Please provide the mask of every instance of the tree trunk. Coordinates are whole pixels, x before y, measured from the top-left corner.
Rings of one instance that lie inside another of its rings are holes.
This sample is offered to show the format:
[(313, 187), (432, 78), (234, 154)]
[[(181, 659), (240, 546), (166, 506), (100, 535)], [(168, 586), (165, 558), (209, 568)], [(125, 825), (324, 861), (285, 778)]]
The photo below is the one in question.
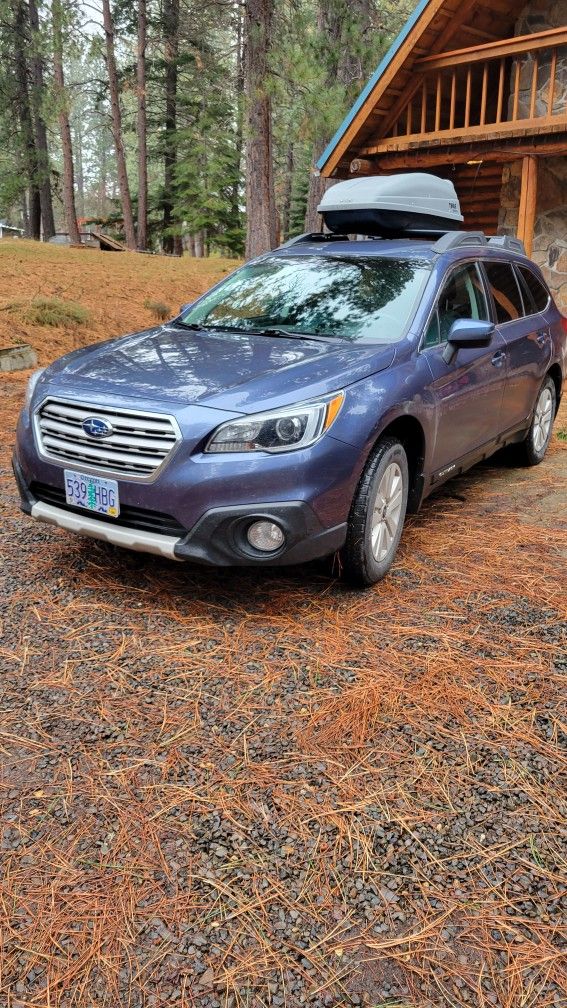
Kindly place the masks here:
[(201, 230), (194, 235), (195, 256), (201, 258), (204, 256), (204, 232)]
[(79, 116), (75, 116), (73, 126), (73, 147), (75, 155), (75, 159), (76, 169), (75, 173), (76, 189), (76, 205), (79, 218), (85, 218), (84, 168), (83, 153), (83, 140), (81, 120)]
[(270, 96), (266, 87), (273, 12), (273, 0), (245, 0), (245, 89), (247, 109), (246, 168), (246, 202), (247, 214), (246, 257), (250, 258), (266, 252), (276, 246), (276, 222), (272, 146), (272, 113)]
[(31, 56), (30, 61), (32, 75), (31, 104), (33, 114), (37, 168), (37, 182), (39, 191), (43, 229), (43, 239), (47, 240), (55, 234), (55, 227), (52, 200), (49, 156), (46, 125), (43, 113), (43, 104), (45, 93), (45, 88), (43, 74), (43, 62), (39, 46), (39, 18), (36, 0), (29, 0), (29, 21), (32, 34)]
[(137, 248), (144, 251), (147, 247), (148, 180), (147, 175), (147, 131), (146, 108), (146, 31), (147, 27), (146, 0), (138, 0), (137, 48), (137, 95), (138, 187)]
[[(178, 60), (179, 48), (179, 0), (165, 0), (163, 17), (164, 27), (165, 89), (165, 131), (164, 164), (163, 223), (164, 233), (174, 226), (174, 209), (175, 199), (174, 194), (177, 142), (176, 131), (177, 109)], [(179, 254), (179, 242), (175, 242), (173, 234), (163, 233), (163, 250), (170, 254)]]
[(244, 93), (244, 57), (242, 5), (238, 3), (236, 9), (236, 63), (235, 96), (236, 115), (235, 130), (235, 178), (232, 186), (231, 201), (231, 217), (234, 222), (239, 221), (240, 209), (240, 187), (243, 145)]
[(321, 200), (324, 193), (331, 183), (328, 179), (322, 177), (318, 172), (316, 165), (317, 161), (323, 152), (326, 145), (323, 140), (318, 140), (314, 143), (313, 152), (313, 163), (310, 171), (305, 220), (305, 232), (312, 232), (320, 231), (322, 226), (321, 216), (316, 209)]
[(98, 203), (98, 215), (102, 218), (106, 216), (107, 210), (107, 185), (108, 181), (107, 172), (107, 154), (104, 134), (102, 140), (102, 145), (100, 151), (99, 180)]
[(40, 240), (41, 234), (41, 209), (40, 194), (37, 185), (33, 184), (30, 188), (29, 193), (28, 216), (28, 236), (35, 240)]
[(75, 187), (72, 143), (63, 65), (63, 13), (61, 0), (52, 0), (53, 53), (54, 65), (54, 76), (63, 159), (63, 198), (67, 228), (70, 242), (74, 244), (80, 244), (81, 240), (77, 220), (77, 216), (75, 204)]
[(19, 94), (18, 109), (26, 166), (26, 175), (29, 181), (29, 203), (26, 235), (39, 241), (41, 234), (41, 211), (38, 181), (38, 167), (28, 82), (28, 68), (26, 54), (26, 44), (28, 20), (28, 12), (24, 0), (18, 0), (14, 8), (14, 57), (15, 73)]
[(286, 164), (284, 184), (281, 207), (281, 226), (282, 236), (285, 241), (290, 237), (290, 224), (291, 206), (292, 188), (294, 168), (294, 152), (292, 142), (288, 146), (286, 154)]
[(110, 5), (110, 0), (102, 0), (103, 22), (106, 40), (107, 67), (111, 107), (111, 121), (117, 164), (118, 182), (123, 215), (125, 236), (127, 248), (131, 250), (136, 250), (136, 237), (135, 233), (131, 198), (128, 180), (122, 130), (122, 119), (120, 105), (118, 80), (114, 44), (114, 28)]

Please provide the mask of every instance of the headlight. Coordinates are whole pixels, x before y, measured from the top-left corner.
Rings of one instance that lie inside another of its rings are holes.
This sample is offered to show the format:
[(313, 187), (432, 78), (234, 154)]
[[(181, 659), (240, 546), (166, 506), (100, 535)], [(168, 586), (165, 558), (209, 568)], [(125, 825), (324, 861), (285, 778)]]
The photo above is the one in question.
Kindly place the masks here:
[(32, 397), (37, 383), (45, 368), (34, 371), (28, 381), (26, 391), (24, 405), (26, 409), (30, 406)]
[(212, 435), (205, 449), (209, 453), (262, 451), (271, 453), (294, 450), (312, 445), (328, 430), (338, 415), (344, 399), (344, 392), (338, 392), (330, 398), (306, 404), (242, 418), (221, 425)]

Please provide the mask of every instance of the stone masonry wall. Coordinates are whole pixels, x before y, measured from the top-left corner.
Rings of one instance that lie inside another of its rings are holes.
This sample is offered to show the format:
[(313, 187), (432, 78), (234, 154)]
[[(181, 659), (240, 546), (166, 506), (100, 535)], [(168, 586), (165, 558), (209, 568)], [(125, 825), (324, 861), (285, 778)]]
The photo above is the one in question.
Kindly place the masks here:
[[(538, 158), (538, 187), (536, 220), (534, 234), (533, 258), (540, 265), (561, 309), (567, 314), (567, 157)], [(530, 0), (517, 21), (515, 35), (524, 35), (567, 25), (567, 0)], [(504, 167), (498, 233), (503, 234), (516, 234), (517, 229), (521, 179), (521, 163), (515, 162)], [(554, 109), (564, 108), (567, 100), (567, 46), (558, 51), (554, 97)], [(528, 115), (532, 80), (533, 56), (529, 53), (520, 59), (520, 115)], [(538, 55), (539, 63), (536, 114), (546, 113), (547, 105), (547, 92), (550, 70), (549, 60), (545, 62), (540, 51)]]

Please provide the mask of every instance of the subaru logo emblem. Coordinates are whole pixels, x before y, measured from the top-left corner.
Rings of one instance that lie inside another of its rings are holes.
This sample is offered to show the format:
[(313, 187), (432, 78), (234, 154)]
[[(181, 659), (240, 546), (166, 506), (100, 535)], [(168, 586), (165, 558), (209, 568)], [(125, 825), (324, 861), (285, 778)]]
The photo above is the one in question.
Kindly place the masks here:
[(87, 417), (82, 423), (82, 428), (88, 436), (96, 439), (109, 437), (113, 432), (113, 428), (111, 424), (102, 418), (96, 417)]

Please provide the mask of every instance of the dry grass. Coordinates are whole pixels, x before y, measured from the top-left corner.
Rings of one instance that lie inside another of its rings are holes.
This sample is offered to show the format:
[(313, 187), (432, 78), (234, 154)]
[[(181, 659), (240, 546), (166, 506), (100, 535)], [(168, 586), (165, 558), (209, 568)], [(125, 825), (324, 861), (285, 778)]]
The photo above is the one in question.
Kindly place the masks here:
[(36, 329), (46, 327), (59, 328), (66, 330), (86, 325), (90, 322), (90, 313), (85, 307), (73, 301), (66, 301), (56, 297), (37, 297), (30, 300), (12, 300), (2, 305), (0, 310), (6, 313), (13, 325), (12, 315)]
[[(409, 523), (392, 576), (374, 590), (360, 594), (347, 591), (317, 571), (213, 573), (113, 551), (30, 525), (16, 515), (8, 470), (2, 474), (4, 624), (0, 644), (5, 696), (0, 738), (5, 768), (5, 806), (10, 815), (0, 908), (5, 933), (0, 969), (0, 1003), (10, 1008), (161, 1007), (173, 989), (182, 1008), (200, 1005), (213, 990), (220, 1005), (269, 1006), (275, 976), (290, 1008), (300, 1004), (289, 992), (290, 975), (305, 976), (307, 1003), (332, 990), (334, 1006), (349, 1005), (353, 990), (369, 1005), (380, 1008), (378, 974), (402, 975), (409, 993), (386, 1002), (399, 1007), (553, 1008), (567, 992), (562, 944), (567, 936), (565, 900), (565, 662), (557, 657), (564, 640), (567, 527), (564, 502), (567, 444), (555, 438), (548, 462), (535, 470), (480, 469), (453, 484)], [(64, 291), (97, 313), (97, 336), (144, 324), (142, 270), (175, 305), (209, 282), (205, 269), (186, 281), (193, 264), (137, 258), (132, 292), (127, 278), (131, 256), (92, 255), (99, 283), (104, 270), (107, 304), (101, 312), (87, 253), (48, 249), (37, 284), (46, 289), (52, 254), (66, 262)], [(205, 951), (213, 979), (208, 990), (194, 987), (192, 940), (203, 931), (219, 937)], [(396, 883), (400, 904), (379, 897), (375, 920), (361, 918), (352, 895), (359, 885), (375, 893)], [(212, 857), (195, 839), (220, 822), (236, 836), (225, 857)], [(23, 382), (8, 375), (0, 408), (1, 429), (11, 432)], [(30, 331), (27, 335), (46, 360), (68, 338), (62, 334), (50, 345)], [(298, 912), (295, 934), (278, 935), (279, 910)], [(20, 996), (15, 983), (32, 975)], [(21, 261), (13, 274), (25, 285)]]
[[(73, 249), (52, 245), (6, 239), (0, 241), (0, 273), (2, 277), (2, 290), (0, 296), (0, 344), (10, 345), (15, 336), (20, 342), (28, 342), (37, 350), (40, 366), (70, 350), (130, 331), (142, 330), (156, 324), (155, 302), (173, 306), (173, 314), (182, 303), (188, 303), (238, 265), (236, 261), (220, 259), (200, 260), (187, 257), (176, 259), (126, 253), (105, 253), (90, 249)], [(75, 328), (70, 331), (66, 319), (57, 330), (51, 320), (41, 326), (41, 319), (29, 317), (27, 312), (3, 310), (9, 302), (29, 305), (45, 300), (74, 303), (90, 316), (90, 328)]]

